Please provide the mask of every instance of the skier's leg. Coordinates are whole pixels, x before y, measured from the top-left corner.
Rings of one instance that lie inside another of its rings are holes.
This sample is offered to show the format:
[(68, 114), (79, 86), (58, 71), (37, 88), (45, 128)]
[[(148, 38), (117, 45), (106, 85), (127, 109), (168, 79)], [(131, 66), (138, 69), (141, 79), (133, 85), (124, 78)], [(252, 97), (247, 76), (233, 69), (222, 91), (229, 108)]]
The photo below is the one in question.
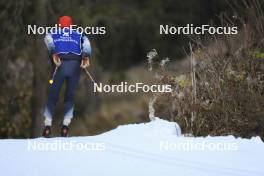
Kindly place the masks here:
[(74, 97), (75, 91), (79, 82), (80, 76), (80, 61), (73, 60), (67, 62), (71, 65), (67, 68), (69, 69), (67, 74), (68, 74), (66, 81), (66, 88), (64, 100), (64, 119), (63, 124), (64, 126), (68, 126), (70, 124), (72, 117), (73, 119), (74, 103)]
[(45, 126), (51, 126), (52, 120), (53, 117), (56, 104), (59, 98), (60, 89), (61, 89), (64, 80), (63, 67), (62, 65), (61, 67), (59, 67), (57, 72), (54, 78), (54, 80), (53, 84), (50, 85), (49, 90), (48, 98), (46, 106), (44, 112), (45, 122), (44, 120)]

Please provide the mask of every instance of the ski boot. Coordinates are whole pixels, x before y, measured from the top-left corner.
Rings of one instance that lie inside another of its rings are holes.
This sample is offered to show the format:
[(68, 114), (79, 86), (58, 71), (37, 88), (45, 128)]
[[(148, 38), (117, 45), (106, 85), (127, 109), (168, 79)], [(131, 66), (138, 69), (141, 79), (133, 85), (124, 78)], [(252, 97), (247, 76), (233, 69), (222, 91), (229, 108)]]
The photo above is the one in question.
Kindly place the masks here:
[(51, 134), (51, 126), (45, 126), (43, 130), (42, 136), (46, 138), (49, 138)]
[(64, 125), (63, 124), (61, 131), (61, 137), (68, 137), (68, 134), (69, 130), (68, 126)]

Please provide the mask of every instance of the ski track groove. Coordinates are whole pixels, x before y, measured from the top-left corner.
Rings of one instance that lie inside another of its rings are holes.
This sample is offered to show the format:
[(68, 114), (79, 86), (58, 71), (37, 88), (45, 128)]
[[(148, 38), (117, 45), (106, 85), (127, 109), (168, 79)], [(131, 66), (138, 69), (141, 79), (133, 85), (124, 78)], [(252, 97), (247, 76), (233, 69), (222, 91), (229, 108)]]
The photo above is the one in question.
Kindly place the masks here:
[[(182, 158), (175, 156), (163, 155), (155, 151), (151, 151), (141, 150), (141, 148), (134, 148), (130, 146), (124, 145), (117, 142), (113, 142), (106, 139), (98, 139), (92, 137), (83, 140), (88, 141), (104, 143), (106, 144), (105, 152), (108, 153), (112, 153), (112, 154), (130, 158), (137, 160), (141, 160), (145, 161), (150, 164), (159, 164), (165, 167), (169, 167), (175, 169), (175, 172), (177, 172), (177, 168), (181, 168), (185, 174), (195, 173), (198, 171), (209, 175), (212, 173), (217, 176), (220, 175), (244, 176), (264, 176), (264, 171), (260, 170), (252, 170), (241, 168), (232, 168), (228, 166), (218, 165), (217, 163), (213, 164), (202, 161), (195, 161)], [(9, 157), (6, 157), (7, 155), (0, 154), (1, 160), (7, 162), (14, 162), (15, 158), (19, 156), (14, 154), (13, 149), (11, 151), (7, 151)], [(29, 173), (26, 174), (34, 172), (30, 166), (26, 165)], [(167, 175), (171, 175), (173, 173), (166, 173), (166, 171), (162, 171)], [(22, 155), (26, 154), (27, 151), (21, 151)]]
[(114, 153), (118, 153), (122, 155), (128, 155), (136, 159), (139, 157), (143, 158), (146, 160), (153, 162), (153, 160), (162, 164), (169, 164), (175, 166), (176, 163), (176, 165), (185, 167), (189, 169), (190, 167), (194, 170), (204, 171), (202, 172), (208, 173), (208, 170), (214, 171), (220, 175), (223, 174), (230, 174), (240, 176), (244, 175), (249, 176), (263, 176), (264, 172), (252, 171), (243, 169), (231, 168), (223, 166), (219, 166), (217, 165), (200, 162), (190, 161), (175, 157), (159, 155), (159, 154), (143, 151), (136, 149), (116, 144), (106, 141), (99, 141), (106, 143), (108, 147), (106, 147), (106, 151), (109, 151)]

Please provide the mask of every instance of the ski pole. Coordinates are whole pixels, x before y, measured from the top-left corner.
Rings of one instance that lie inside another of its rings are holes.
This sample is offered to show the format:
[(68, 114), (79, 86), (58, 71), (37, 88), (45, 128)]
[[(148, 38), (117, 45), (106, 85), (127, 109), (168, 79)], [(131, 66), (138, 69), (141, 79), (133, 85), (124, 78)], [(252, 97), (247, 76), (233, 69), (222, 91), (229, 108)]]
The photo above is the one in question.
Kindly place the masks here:
[(90, 79), (96, 87), (96, 88), (98, 92), (102, 92), (103, 91), (99, 88), (101, 87), (98, 87), (96, 82), (95, 82), (93, 78), (87, 69), (86, 68), (84, 69), (86, 73)]
[(53, 78), (48, 81), (50, 82), (48, 83), (53, 84), (54, 80), (54, 78), (56, 74), (58, 67), (57, 65), (53, 73), (52, 77)]

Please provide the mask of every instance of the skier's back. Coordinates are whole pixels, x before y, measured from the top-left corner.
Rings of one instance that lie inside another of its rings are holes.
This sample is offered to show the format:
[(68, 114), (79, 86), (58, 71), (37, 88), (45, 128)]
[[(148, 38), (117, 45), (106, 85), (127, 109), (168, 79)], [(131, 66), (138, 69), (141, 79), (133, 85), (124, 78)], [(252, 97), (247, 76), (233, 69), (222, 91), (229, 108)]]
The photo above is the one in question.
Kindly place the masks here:
[(46, 45), (48, 49), (49, 54), (52, 58), (52, 66), (53, 73), (55, 72), (53, 80), (50, 83), (48, 98), (44, 113), (45, 121), (45, 127), (42, 135), (45, 137), (49, 137), (51, 134), (51, 130), (52, 120), (54, 116), (54, 112), (56, 104), (59, 98), (60, 90), (64, 82), (66, 83), (66, 87), (64, 97), (64, 116), (63, 125), (61, 131), (61, 136), (65, 137), (68, 136), (69, 125), (73, 117), (74, 105), (74, 94), (79, 81), (81, 68), (85, 68), (89, 66), (89, 61), (91, 54), (91, 50), (90, 43), (87, 37), (69, 28), (72, 24), (72, 18), (68, 16), (63, 16), (59, 18), (59, 24), (61, 28), (60, 32), (55, 33), (47, 34), (44, 40)]

